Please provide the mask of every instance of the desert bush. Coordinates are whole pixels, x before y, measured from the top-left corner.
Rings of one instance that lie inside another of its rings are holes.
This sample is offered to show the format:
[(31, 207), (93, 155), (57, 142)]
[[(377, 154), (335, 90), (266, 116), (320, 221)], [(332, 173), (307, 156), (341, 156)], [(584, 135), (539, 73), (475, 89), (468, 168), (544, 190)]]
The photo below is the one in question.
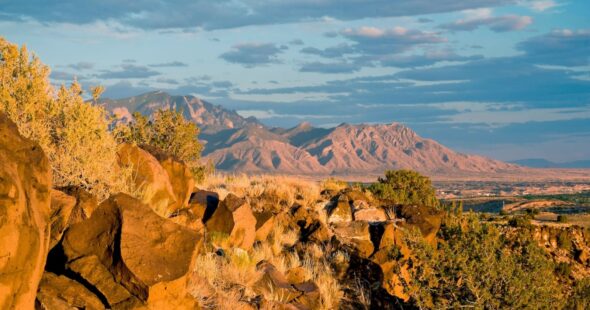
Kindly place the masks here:
[(513, 241), (509, 240), (492, 224), (481, 222), (473, 214), (468, 214), (464, 219), (457, 221), (449, 221), (441, 228), (440, 236), (443, 240), (435, 250), (418, 238), (411, 238), (407, 240), (415, 255), (414, 259), (413, 282), (416, 287), (412, 292), (412, 297), (417, 306), (424, 308), (452, 308), (467, 307), (493, 309), (540, 308), (554, 308), (561, 304), (562, 292), (554, 273), (555, 268), (552, 262), (525, 230)]
[(568, 251), (572, 251), (573, 247), (572, 239), (570, 235), (567, 231), (562, 231), (558, 234), (557, 239), (557, 243), (559, 247)]
[(348, 187), (348, 183), (342, 180), (337, 179), (332, 177), (329, 178), (324, 180), (321, 184), (321, 188), (322, 190), (339, 191)]
[(438, 206), (439, 202), (435, 195), (435, 191), (429, 178), (411, 170), (391, 170), (385, 172), (385, 178), (380, 177), (377, 182), (369, 186), (369, 190), (379, 198), (392, 201), (397, 204), (417, 204), (431, 206)]
[(508, 222), (508, 223), (511, 227), (520, 228), (527, 228), (531, 226), (530, 218), (526, 216), (513, 216)]
[(160, 149), (166, 153), (172, 155), (186, 163), (192, 171), (196, 181), (201, 182), (205, 177), (206, 173), (211, 173), (211, 169), (210, 165), (201, 165), (200, 160), (202, 146), (198, 139), (199, 129), (194, 123), (185, 119), (181, 112), (170, 110), (165, 110), (159, 109), (149, 118), (137, 112), (133, 114), (133, 120), (126, 124), (122, 123), (118, 123), (114, 130), (115, 137), (120, 142), (134, 143), (138, 145), (149, 145)]
[(557, 222), (562, 223), (567, 223), (568, 221), (568, 219), (566, 215), (558, 215), (557, 218)]
[[(116, 171), (116, 143), (108, 129), (108, 123), (104, 109), (83, 101), (81, 87), (76, 81), (67, 89), (64, 85), (56, 92), (48, 80), (49, 68), (41, 63), (35, 56), (31, 57), (25, 47), (20, 48), (0, 38), (0, 110), (16, 123), (20, 133), (38, 143), (48, 157), (52, 168), (54, 186), (80, 186), (102, 199), (112, 192), (125, 191), (124, 171)], [(96, 88), (92, 96), (97, 98), (102, 89)]]

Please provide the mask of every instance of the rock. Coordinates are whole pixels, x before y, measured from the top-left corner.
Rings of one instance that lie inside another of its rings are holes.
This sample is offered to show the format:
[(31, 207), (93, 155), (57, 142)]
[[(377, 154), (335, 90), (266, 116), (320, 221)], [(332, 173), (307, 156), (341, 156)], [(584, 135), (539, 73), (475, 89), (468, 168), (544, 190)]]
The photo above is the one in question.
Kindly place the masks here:
[(405, 219), (405, 226), (418, 228), (427, 242), (434, 246), (436, 245), (436, 235), (442, 223), (443, 212), (437, 210), (431, 207), (412, 205), (407, 205), (396, 208), (397, 216)]
[(61, 239), (63, 233), (68, 226), (70, 221), (70, 216), (76, 204), (76, 198), (75, 198), (57, 190), (51, 190), (51, 202), (50, 206), (51, 212), (50, 216), (51, 228), (51, 234), (49, 249), (53, 248)]
[(575, 256), (576, 260), (580, 263), (583, 264), (588, 264), (586, 263), (590, 262), (590, 251), (589, 251), (586, 249), (582, 249), (577, 251), (575, 252), (577, 252)]
[(36, 309), (49, 310), (54, 310), (85, 309), (94, 310), (105, 309), (104, 305), (97, 296), (92, 293), (81, 284), (62, 275), (59, 276), (49, 272), (45, 272), (41, 281), (37, 292), (36, 305)]
[(320, 243), (327, 242), (332, 238), (332, 233), (328, 227), (321, 221), (318, 212), (312, 209), (297, 205), (290, 209), (289, 212), (281, 214), (281, 218), (277, 219), (280, 223), (287, 223), (291, 229), (297, 229), (300, 233), (300, 241), (305, 242), (316, 242)]
[(273, 213), (269, 211), (265, 211), (261, 212), (253, 212), (253, 214), (256, 219), (256, 236), (255, 241), (265, 241), (274, 228), (275, 220)]
[(229, 246), (239, 247), (246, 250), (251, 248), (255, 240), (256, 234), (256, 220), (247, 201), (230, 193), (217, 207), (205, 224), (208, 232), (215, 232), (224, 234), (228, 236)]
[(125, 168), (132, 169), (132, 176), (138, 191), (138, 198), (144, 203), (148, 205), (159, 215), (166, 218), (173, 214), (177, 211), (176, 197), (166, 170), (162, 166), (155, 157), (146, 151), (136, 146), (126, 143), (121, 145), (118, 151), (118, 157), (119, 165)]
[(191, 170), (183, 161), (171, 155), (164, 152), (158, 148), (147, 145), (140, 146), (156, 158), (167, 173), (175, 196), (175, 202), (168, 206), (169, 209), (174, 210), (178, 210), (187, 207), (193, 191), (195, 183)]
[(215, 192), (202, 190), (197, 190), (191, 194), (189, 201), (189, 208), (193, 211), (195, 215), (201, 218), (205, 222), (207, 221), (219, 204), (220, 199), (219, 195)]
[(366, 258), (372, 254), (374, 250), (374, 246), (372, 240), (371, 241), (370, 225), (367, 221), (355, 221), (349, 223), (341, 222), (333, 224), (332, 228), (336, 237), (343, 243), (350, 246), (357, 251), (360, 256)]
[(262, 277), (254, 285), (254, 290), (259, 294), (265, 296), (268, 301), (274, 299), (268, 297), (281, 296), (280, 300), (285, 303), (290, 303), (296, 298), (302, 295), (303, 293), (294, 288), (284, 275), (280, 272), (270, 263), (266, 261), (262, 261), (257, 264), (257, 269), (262, 273)]
[(159, 216), (145, 204), (125, 194), (116, 194), (101, 204), (89, 219), (71, 226), (66, 232), (61, 244), (66, 262), (66, 268), (80, 277), (102, 295), (110, 307), (128, 308), (142, 305), (152, 309), (195, 307), (195, 301), (186, 294), (185, 288), (190, 267), (195, 254), (199, 236), (196, 232), (176, 224)]
[[(98, 206), (98, 201), (96, 197), (91, 194), (87, 191), (79, 187), (75, 186), (70, 186), (59, 188), (59, 190), (67, 194), (76, 198), (76, 206), (73, 211), (75, 214), (73, 217), (77, 219), (86, 219), (90, 217), (94, 211)], [(82, 214), (76, 213), (81, 209)]]
[(39, 146), (35, 143), (21, 136), (15, 124), (2, 114), (0, 114), (0, 256), (0, 309), (32, 309), (38, 286), (42, 276), (49, 248), (50, 232), (50, 224), (49, 220), (50, 210), (51, 169), (47, 158)]
[(349, 222), (353, 220), (352, 214), (352, 210), (347, 197), (342, 194), (339, 199), (330, 207), (328, 214), (328, 223)]
[(382, 222), (389, 220), (384, 210), (379, 208), (364, 208), (366, 209), (355, 210), (354, 215), (354, 220), (357, 221)]

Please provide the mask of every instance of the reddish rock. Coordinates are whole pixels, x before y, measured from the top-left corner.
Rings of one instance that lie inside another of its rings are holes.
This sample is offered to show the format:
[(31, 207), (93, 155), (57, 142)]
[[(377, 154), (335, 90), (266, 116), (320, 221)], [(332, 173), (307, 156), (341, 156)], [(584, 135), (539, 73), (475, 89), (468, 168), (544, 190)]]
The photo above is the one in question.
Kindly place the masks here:
[(50, 232), (50, 208), (51, 170), (48, 160), (39, 145), (21, 136), (15, 124), (4, 115), (0, 113), (0, 258), (0, 309), (29, 309), (33, 308), (38, 285), (42, 276), (49, 248)]
[(342, 195), (337, 202), (334, 203), (334, 205), (329, 207), (328, 219), (328, 223), (332, 223), (349, 222), (353, 220), (352, 211), (351, 207), (346, 196)]
[(158, 161), (156, 158), (146, 151), (134, 145), (128, 144), (123, 144), (119, 147), (118, 154), (118, 160), (121, 167), (127, 168), (132, 170), (132, 177), (137, 189), (137, 197), (144, 203), (148, 205), (159, 215), (163, 217), (168, 217), (177, 211), (176, 196), (167, 172)]
[(367, 208), (365, 209), (355, 210), (354, 215), (354, 220), (357, 221), (382, 222), (389, 220), (384, 210), (379, 208)]
[(70, 223), (70, 219), (73, 210), (76, 205), (76, 198), (75, 198), (57, 190), (51, 190), (51, 202), (50, 207), (51, 211), (50, 218), (51, 225), (50, 234), (51, 235), (49, 249), (53, 248), (61, 239), (63, 233)]
[(110, 306), (126, 308), (145, 305), (150, 308), (170, 308), (195, 307), (195, 301), (187, 295), (185, 288), (187, 277), (199, 238), (197, 233), (160, 217), (147, 206), (136, 199), (124, 194), (118, 194), (103, 202), (88, 220), (73, 225), (66, 231), (62, 243), (63, 251), (67, 262), (66, 268), (75, 273), (102, 294)]
[(211, 217), (206, 221), (205, 225), (208, 232), (215, 232), (227, 235), (229, 239), (229, 245), (246, 249), (250, 249), (255, 241), (256, 233), (256, 220), (247, 201), (230, 193), (218, 206), (212, 213)]
[(98, 201), (96, 197), (91, 194), (87, 191), (79, 187), (72, 186), (65, 187), (59, 188), (59, 190), (71, 196), (75, 197), (76, 201), (76, 206), (73, 211), (74, 212), (73, 217), (77, 221), (86, 219), (90, 217), (94, 211), (98, 206)]
[(265, 241), (274, 228), (275, 223), (275, 219), (273, 213), (269, 211), (264, 211), (262, 212), (253, 212), (253, 214), (256, 219), (256, 236), (255, 241)]
[(405, 222), (404, 226), (411, 228), (414, 227), (418, 228), (427, 242), (434, 246), (436, 245), (436, 234), (437, 234), (442, 222), (443, 212), (427, 206), (407, 205), (403, 206), (399, 206), (396, 211), (399, 217), (404, 218)]
[(374, 250), (374, 246), (371, 239), (370, 224), (365, 221), (353, 221), (355, 222), (346, 223), (342, 222), (333, 224), (332, 227), (335, 236), (343, 243), (350, 246), (358, 252), (359, 256), (366, 258), (372, 254)]
[(195, 183), (191, 170), (183, 161), (171, 155), (166, 153), (159, 149), (148, 145), (142, 145), (141, 147), (156, 158), (167, 173), (169, 179), (172, 186), (172, 189), (175, 196), (175, 202), (168, 206), (168, 209), (173, 210), (179, 210), (188, 206), (189, 200), (193, 191)]
[(36, 299), (36, 309), (47, 310), (58, 310), (81, 309), (98, 310), (106, 308), (98, 297), (87, 289), (81, 284), (62, 275), (59, 276), (49, 272), (43, 274)]

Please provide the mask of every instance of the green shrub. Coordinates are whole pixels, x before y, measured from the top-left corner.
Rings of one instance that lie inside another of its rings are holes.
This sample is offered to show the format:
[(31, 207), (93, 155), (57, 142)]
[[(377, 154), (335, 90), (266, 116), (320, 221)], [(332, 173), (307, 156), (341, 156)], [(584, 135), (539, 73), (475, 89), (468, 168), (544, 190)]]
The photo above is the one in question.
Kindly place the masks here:
[[(125, 191), (124, 177), (120, 176), (123, 171), (116, 171), (116, 142), (108, 130), (108, 122), (103, 108), (84, 102), (80, 85), (75, 81), (69, 89), (63, 86), (56, 92), (48, 80), (49, 68), (41, 63), (37, 57), (30, 57), (25, 47), (20, 48), (0, 38), (0, 111), (6, 113), (10, 119), (14, 121), (22, 135), (39, 143), (49, 159), (53, 173), (53, 183), (55, 187), (68, 186), (79, 186), (89, 191), (100, 199), (106, 198), (110, 192)], [(92, 96), (97, 96), (100, 92), (99, 88)]]
[(561, 262), (557, 264), (556, 268), (556, 272), (560, 275), (565, 277), (569, 277), (571, 274), (571, 267), (568, 263), (564, 262)]
[(469, 214), (462, 219), (447, 220), (439, 233), (441, 240), (435, 250), (421, 239), (406, 239), (415, 256), (412, 260), (414, 267), (411, 272), (414, 286), (410, 295), (416, 307), (424, 309), (440, 309), (461, 308), (467, 306), (477, 309), (541, 309), (558, 307), (563, 304), (563, 294), (554, 272), (556, 267), (545, 252), (532, 238), (527, 230), (522, 230), (516, 238), (507, 239), (499, 229), (492, 224), (479, 221), (475, 214)]
[(557, 221), (560, 223), (567, 223), (568, 221), (568, 219), (566, 215), (558, 215), (557, 217)]
[(417, 204), (431, 206), (440, 206), (434, 189), (429, 178), (411, 170), (391, 170), (385, 172), (385, 178), (380, 177), (377, 182), (369, 186), (369, 190), (376, 196), (382, 199), (391, 201), (397, 204)]
[(525, 216), (514, 216), (516, 217), (512, 217), (508, 222), (508, 223), (511, 227), (520, 228), (527, 228), (531, 226), (530, 218)]
[(165, 152), (174, 156), (183, 161), (188, 165), (197, 181), (202, 181), (206, 173), (211, 172), (211, 166), (205, 166), (201, 165), (200, 161), (202, 146), (198, 139), (199, 129), (194, 123), (189, 121), (184, 118), (181, 112), (169, 110), (158, 110), (149, 118), (136, 112), (133, 116), (134, 120), (127, 124), (118, 124), (114, 130), (116, 138), (120, 142), (134, 143), (140, 145), (149, 145), (160, 149)]

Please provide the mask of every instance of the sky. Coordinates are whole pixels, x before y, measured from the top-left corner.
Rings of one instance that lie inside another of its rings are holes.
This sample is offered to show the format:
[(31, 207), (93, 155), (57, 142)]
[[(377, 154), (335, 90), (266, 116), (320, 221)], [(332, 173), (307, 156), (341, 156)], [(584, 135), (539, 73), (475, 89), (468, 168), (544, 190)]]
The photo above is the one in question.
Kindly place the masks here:
[(101, 84), (107, 89), (103, 97), (122, 98), (161, 89), (175, 95), (193, 95), (234, 110), (245, 116), (255, 116), (269, 126), (291, 127), (304, 120), (325, 128), (343, 123), (404, 123), (423, 136), (434, 139), (458, 151), (485, 155), (504, 160), (543, 158), (559, 162), (590, 159), (590, 0), (215, 0), (148, 0), (26, 1), (0, 0), (0, 36), (20, 45), (24, 44), (52, 68), (51, 79), (54, 84), (69, 83), (75, 78), (86, 87)]

